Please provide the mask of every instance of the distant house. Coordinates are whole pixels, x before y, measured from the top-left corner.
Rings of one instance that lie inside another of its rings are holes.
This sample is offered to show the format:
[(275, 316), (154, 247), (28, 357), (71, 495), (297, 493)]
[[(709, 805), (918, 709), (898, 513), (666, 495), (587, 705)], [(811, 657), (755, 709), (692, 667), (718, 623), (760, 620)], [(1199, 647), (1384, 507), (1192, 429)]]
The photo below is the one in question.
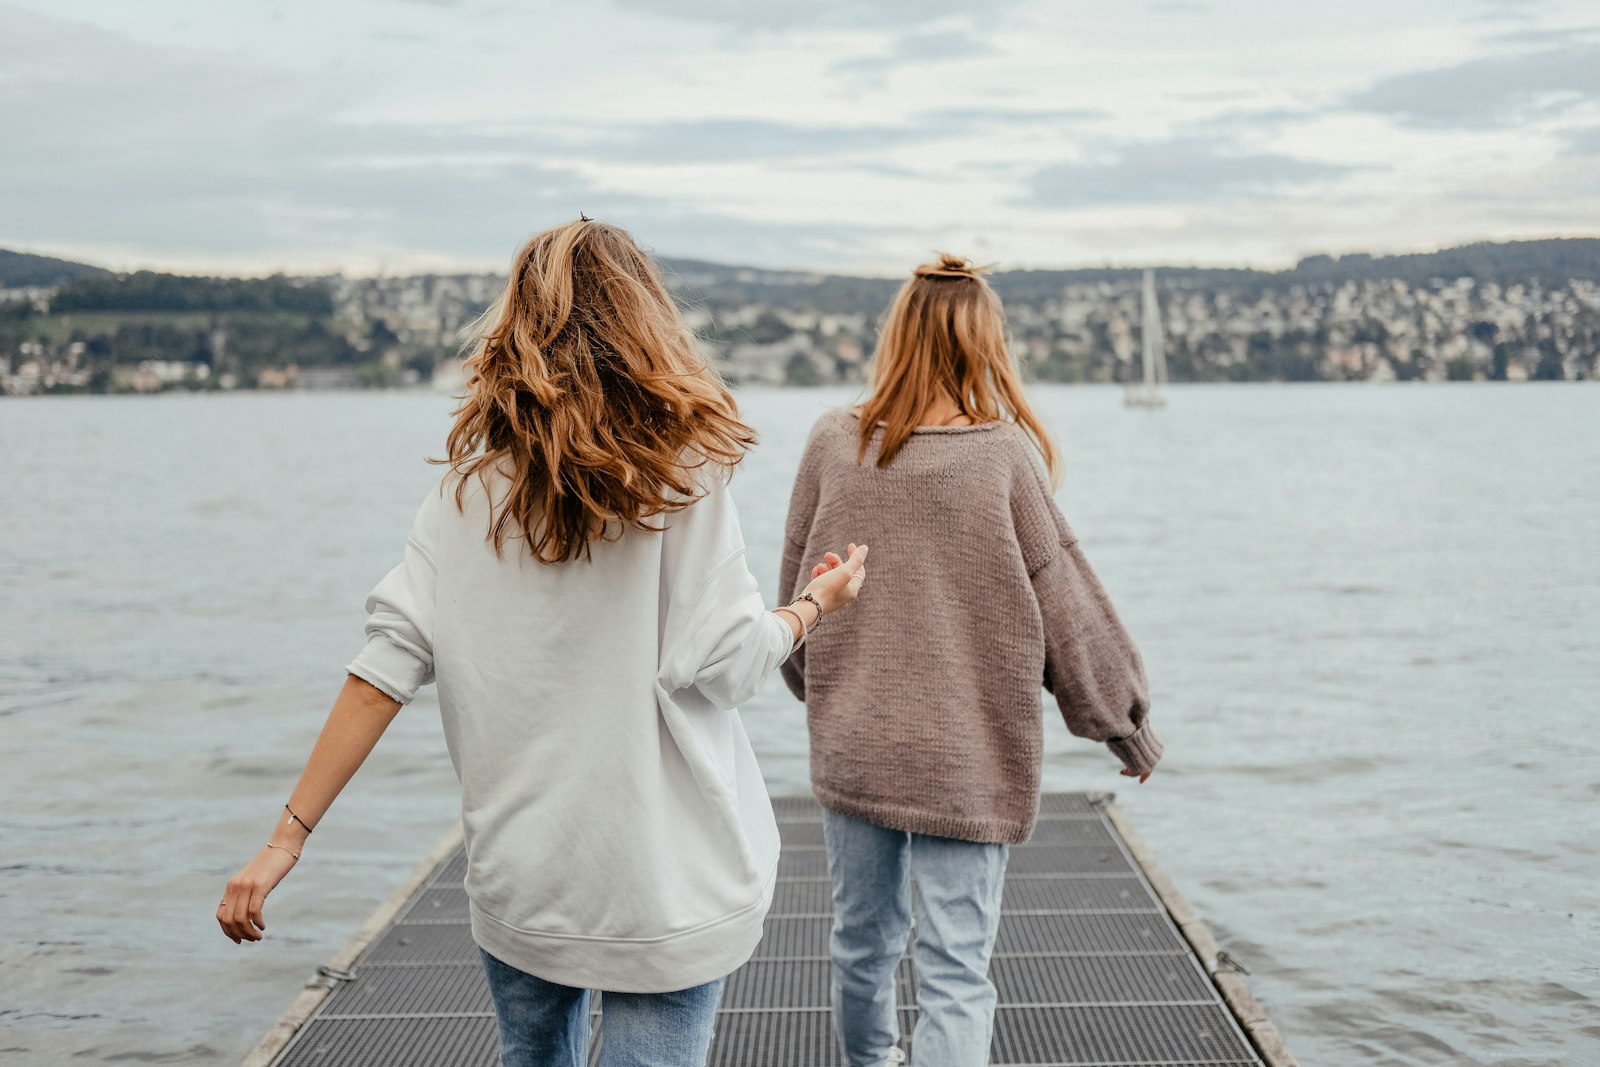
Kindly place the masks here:
[(463, 361), (457, 359), (446, 359), (436, 363), (432, 370), (431, 380), (432, 388), (437, 392), (452, 395), (458, 395), (464, 392), (466, 384), (466, 378)]
[(314, 391), (326, 390), (355, 389), (360, 385), (356, 369), (348, 367), (307, 367), (299, 370), (295, 383), (299, 389)]
[(291, 365), (286, 368), (264, 368), (257, 374), (257, 387), (264, 389), (283, 389), (291, 387), (295, 382), (297, 375), (297, 366)]

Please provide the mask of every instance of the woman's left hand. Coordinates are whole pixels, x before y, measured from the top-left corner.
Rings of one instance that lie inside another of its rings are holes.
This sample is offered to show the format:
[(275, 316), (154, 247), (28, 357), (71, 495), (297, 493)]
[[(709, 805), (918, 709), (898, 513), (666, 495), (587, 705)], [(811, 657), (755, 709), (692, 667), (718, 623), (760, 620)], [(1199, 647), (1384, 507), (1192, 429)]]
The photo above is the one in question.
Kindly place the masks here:
[(841, 559), (836, 552), (825, 553), (825, 562), (814, 567), (811, 578), (804, 590), (817, 596), (822, 611), (831, 612), (839, 610), (854, 602), (864, 582), (868, 546), (851, 543), (848, 547), (849, 557)]
[[(867, 546), (850, 543), (848, 558), (841, 558), (836, 552), (826, 552), (825, 561), (812, 568), (809, 582), (790, 604), (774, 609), (784, 619), (792, 635), (791, 653), (800, 647), (809, 631), (819, 624), (822, 616), (846, 608), (855, 601), (864, 583)], [(808, 621), (804, 614), (815, 610), (816, 615)], [(801, 607), (803, 601), (810, 601), (811, 607)]]
[[(825, 553), (823, 563), (819, 563), (814, 567), (810, 577), (814, 579), (844, 564), (845, 560), (837, 553), (830, 551)], [(849, 549), (853, 550), (855, 546), (852, 544)]]
[(266, 896), (280, 883), (297, 862), (297, 857), (282, 847), (264, 846), (254, 858), (229, 879), (216, 916), (224, 934), (236, 943), (261, 940), (265, 930), (263, 907)]

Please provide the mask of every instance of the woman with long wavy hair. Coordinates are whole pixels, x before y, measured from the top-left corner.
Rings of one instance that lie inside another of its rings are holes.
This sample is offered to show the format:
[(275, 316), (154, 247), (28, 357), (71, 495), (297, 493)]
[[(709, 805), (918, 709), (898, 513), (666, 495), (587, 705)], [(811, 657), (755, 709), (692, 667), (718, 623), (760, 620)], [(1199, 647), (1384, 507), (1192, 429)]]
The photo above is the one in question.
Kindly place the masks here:
[(1163, 751), (1151, 723), (1141, 660), (1052, 497), (1057, 451), (1029, 404), (1008, 348), (1001, 304), (976, 266), (949, 254), (916, 269), (890, 307), (875, 355), (870, 393), (861, 407), (824, 414), (812, 431), (792, 495), (780, 587), (792, 590), (843, 562), (832, 553), (802, 577), (803, 566), (844, 534), (891, 546), (874, 566), (874, 595), (784, 664), (784, 679), (807, 705), (813, 790), (822, 807), (835, 911), (831, 940), (835, 1018), (849, 1067), (876, 1067), (902, 1059), (893, 978), (914, 921), (918, 1017), (910, 1048), (917, 1062), (935, 1067), (974, 1067), (988, 1062), (997, 991), (986, 975), (997, 932), (1008, 845), (1027, 840), (1037, 816), (1041, 762), (1041, 684), (1051, 689), (1072, 733), (1108, 744), (1128, 775), (1146, 779)]
[(720, 380), (700, 359), (653, 265), (624, 230), (584, 219), (537, 234), (519, 251), (503, 294), (478, 323), (465, 396), (448, 437), (447, 470), (416, 513), (399, 563), (371, 592), (363, 647), (266, 845), (228, 882), (216, 919), (235, 943), (262, 938), (264, 900), (297, 863), (313, 830), (398, 711), (423, 685), (436, 680), (447, 746), (461, 783), (471, 924), (496, 1006), (504, 1067), (586, 1063), (590, 990), (604, 990), (605, 1066), (703, 1064), (724, 977), (753, 954), (773, 892), (779, 843), (774, 815), (736, 707), (830, 614), (853, 601), (864, 579), (864, 544), (775, 611), (766, 611), (749, 569), (726, 479), (755, 439)]

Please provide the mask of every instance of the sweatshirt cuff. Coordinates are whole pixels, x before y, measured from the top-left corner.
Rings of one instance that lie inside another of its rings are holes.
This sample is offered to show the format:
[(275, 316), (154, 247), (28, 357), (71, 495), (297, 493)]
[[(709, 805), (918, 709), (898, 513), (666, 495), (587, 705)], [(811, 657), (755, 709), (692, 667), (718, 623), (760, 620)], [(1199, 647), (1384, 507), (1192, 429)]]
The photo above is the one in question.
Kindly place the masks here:
[(785, 618), (775, 611), (767, 611), (767, 615), (781, 632), (780, 644), (783, 651), (773, 669), (777, 669), (788, 660), (797, 647), (793, 632)]
[(1163, 742), (1151, 724), (1147, 721), (1128, 737), (1108, 740), (1108, 746), (1130, 772), (1143, 774), (1153, 770), (1163, 754), (1164, 748)]
[(367, 682), (401, 704), (409, 703), (427, 677), (429, 665), (380, 634), (374, 634), (360, 654), (346, 668), (347, 672)]

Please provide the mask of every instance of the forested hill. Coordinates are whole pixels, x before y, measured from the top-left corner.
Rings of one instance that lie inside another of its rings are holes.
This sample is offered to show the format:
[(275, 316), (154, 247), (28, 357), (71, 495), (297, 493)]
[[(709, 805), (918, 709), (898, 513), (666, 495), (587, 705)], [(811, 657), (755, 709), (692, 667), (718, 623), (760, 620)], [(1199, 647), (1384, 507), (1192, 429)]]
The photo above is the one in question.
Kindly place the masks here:
[[(1285, 271), (1155, 265), (1165, 280), (1205, 289), (1253, 289), (1286, 285), (1391, 279), (1422, 286), (1434, 279), (1466, 278), (1503, 285), (1536, 282), (1550, 285), (1575, 280), (1600, 282), (1600, 238), (1565, 238), (1465, 245), (1432, 252), (1376, 256), (1365, 254), (1311, 255)], [(0, 288), (56, 288), (52, 310), (236, 310), (276, 308), (325, 313), (328, 307), (313, 291), (328, 288), (321, 279), (278, 276), (262, 279), (190, 277), (147, 271), (119, 274), (88, 264), (0, 249)], [(843, 313), (881, 311), (901, 279), (737, 266), (662, 256), (660, 260), (671, 284), (722, 305), (797, 302), (821, 310)], [(992, 278), (1001, 295), (1027, 298), (1059, 293), (1064, 286), (1136, 282), (1142, 267), (1005, 270), (1003, 262)]]
[(1433, 252), (1379, 256), (1352, 254), (1336, 258), (1324, 255), (1306, 257), (1288, 274), (1293, 281), (1336, 281), (1390, 278), (1423, 285), (1436, 278), (1453, 279), (1467, 276), (1479, 282), (1492, 282), (1502, 285), (1535, 282), (1553, 286), (1576, 279), (1600, 282), (1600, 238), (1566, 238), (1495, 243), (1481, 242)]
[(0, 249), (0, 288), (55, 288), (75, 279), (108, 273), (103, 268), (60, 259)]
[[(1298, 285), (1324, 285), (1380, 279), (1401, 281), (1413, 286), (1466, 277), (1480, 283), (1560, 285), (1573, 280), (1600, 282), (1600, 238), (1565, 238), (1465, 245), (1433, 252), (1377, 256), (1366, 254), (1312, 255), (1285, 271), (1154, 265), (1165, 283), (1203, 290), (1255, 293), (1263, 290)], [(748, 305), (753, 303), (796, 304), (829, 314), (874, 313), (881, 311), (900, 284), (900, 279), (846, 276), (815, 272), (783, 271), (663, 258), (670, 281), (716, 308)], [(1003, 299), (1037, 300), (1058, 296), (1065, 287), (1102, 284), (1124, 285), (1137, 282), (1143, 267), (1006, 270), (1002, 262), (990, 279)]]
[(279, 275), (263, 278), (192, 277), (144, 271), (127, 274), (98, 274), (80, 277), (62, 286), (49, 302), (52, 313), (83, 311), (285, 311), (327, 316), (333, 312), (332, 290), (323, 278), (295, 278)]

